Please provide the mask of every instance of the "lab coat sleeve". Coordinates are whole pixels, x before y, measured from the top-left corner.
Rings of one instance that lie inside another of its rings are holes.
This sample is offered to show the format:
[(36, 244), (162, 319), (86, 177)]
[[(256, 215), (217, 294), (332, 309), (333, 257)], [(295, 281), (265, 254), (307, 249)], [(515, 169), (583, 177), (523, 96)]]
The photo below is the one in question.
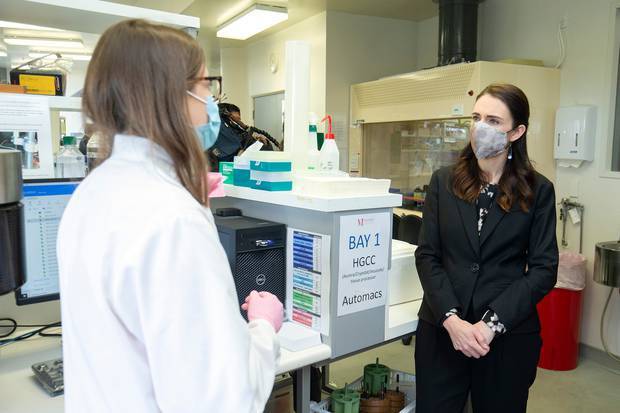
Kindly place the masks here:
[(262, 412), (273, 386), (279, 347), (274, 329), (270, 324), (262, 320), (246, 323), (241, 316), (229, 265), (219, 241), (215, 227), (202, 214), (178, 212), (177, 218), (162, 224), (155, 224), (151, 233), (144, 236), (144, 241), (133, 248), (130, 261), (138, 263), (131, 271), (136, 303), (140, 319), (142, 342), (136, 344), (144, 347), (151, 378), (154, 396), (162, 413), (219, 411), (224, 412)]
[(436, 171), (431, 178), (423, 212), (423, 221), (417, 248), (415, 254), (417, 271), (424, 291), (424, 295), (433, 313), (437, 324), (441, 323), (447, 313), (453, 309), (463, 309), (456, 295), (450, 279), (442, 263), (442, 249), (438, 213), (439, 206), (438, 199), (439, 178)]

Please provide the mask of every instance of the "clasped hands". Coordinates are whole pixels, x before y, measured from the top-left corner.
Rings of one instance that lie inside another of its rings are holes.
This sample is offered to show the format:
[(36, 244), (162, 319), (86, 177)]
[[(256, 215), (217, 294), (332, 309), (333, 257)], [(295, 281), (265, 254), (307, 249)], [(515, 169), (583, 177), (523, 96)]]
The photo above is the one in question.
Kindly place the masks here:
[(472, 324), (458, 317), (458, 315), (452, 315), (443, 322), (443, 326), (448, 332), (455, 350), (460, 351), (466, 356), (478, 359), (485, 356), (490, 351), (490, 344), (494, 337), (494, 331), (482, 321)]

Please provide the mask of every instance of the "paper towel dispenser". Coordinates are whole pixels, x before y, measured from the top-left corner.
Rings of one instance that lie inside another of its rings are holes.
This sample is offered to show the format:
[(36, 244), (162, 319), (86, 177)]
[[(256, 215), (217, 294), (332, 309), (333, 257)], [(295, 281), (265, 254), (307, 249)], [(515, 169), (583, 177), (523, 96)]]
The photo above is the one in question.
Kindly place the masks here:
[(596, 107), (584, 105), (578, 106), (562, 107), (558, 109), (556, 113), (555, 132), (555, 143), (554, 156), (558, 161), (559, 166), (579, 166), (582, 161), (594, 161), (594, 148), (596, 129)]

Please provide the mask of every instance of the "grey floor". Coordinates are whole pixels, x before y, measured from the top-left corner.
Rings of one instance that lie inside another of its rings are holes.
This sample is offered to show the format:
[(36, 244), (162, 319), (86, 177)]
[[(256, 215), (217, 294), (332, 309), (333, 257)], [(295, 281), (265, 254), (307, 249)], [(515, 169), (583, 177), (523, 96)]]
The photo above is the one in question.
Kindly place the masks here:
[[(539, 369), (536, 381), (531, 390), (528, 406), (528, 412), (535, 413), (593, 413), (620, 412), (620, 376), (611, 372), (606, 368), (591, 360), (581, 360), (576, 370), (565, 372), (559, 372)], [(330, 382), (343, 386), (347, 382), (353, 381), (362, 375), (363, 366), (375, 361), (376, 357), (380, 357), (380, 362), (394, 369), (414, 373), (415, 369), (413, 361), (413, 345), (405, 346), (399, 341), (349, 358), (332, 364), (330, 372)], [(620, 363), (617, 370), (620, 374)]]

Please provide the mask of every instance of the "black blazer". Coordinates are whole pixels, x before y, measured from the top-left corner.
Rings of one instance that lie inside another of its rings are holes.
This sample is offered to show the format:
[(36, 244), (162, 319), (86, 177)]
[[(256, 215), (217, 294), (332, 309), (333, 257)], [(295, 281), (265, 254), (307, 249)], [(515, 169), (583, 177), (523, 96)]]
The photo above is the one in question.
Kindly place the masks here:
[(527, 333), (540, 331), (540, 326), (536, 305), (555, 285), (557, 276), (558, 254), (556, 235), (556, 219), (554, 184), (540, 174), (536, 174), (535, 198), (529, 212), (523, 212), (517, 204), (506, 214), (497, 203), (490, 210), (479, 237), (478, 232), (477, 206), (456, 197), (451, 189), (452, 167), (437, 170), (431, 178), (423, 215), (423, 223), (416, 255), (416, 265), (424, 292), (424, 296), (419, 315), (421, 319), (439, 326), (448, 311), (457, 307), (463, 315), (473, 314), (474, 320), (480, 320), (488, 308), (495, 311), (509, 333)]

